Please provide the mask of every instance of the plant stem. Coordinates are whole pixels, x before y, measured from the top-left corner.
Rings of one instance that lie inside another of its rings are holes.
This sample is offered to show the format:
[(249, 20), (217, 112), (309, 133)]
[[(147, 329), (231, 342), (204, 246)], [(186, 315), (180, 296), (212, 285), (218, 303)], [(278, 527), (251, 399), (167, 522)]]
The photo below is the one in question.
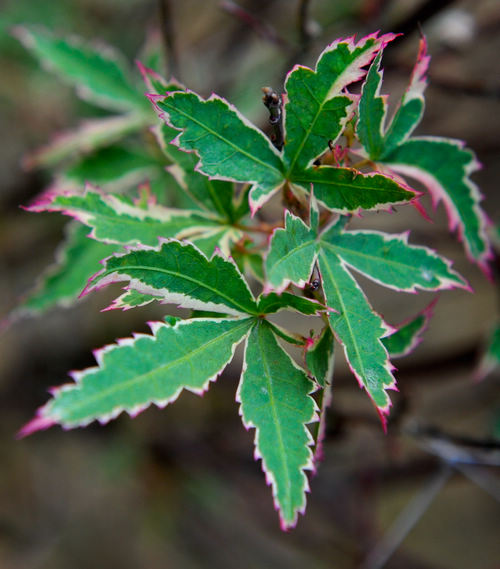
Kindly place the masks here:
[(284, 134), (282, 108), (282, 99), (279, 94), (274, 91), (271, 87), (262, 87), (263, 94), (263, 103), (268, 108), (270, 115), (269, 122), (273, 129), (273, 132), (271, 136), (271, 140), (273, 144), (278, 150), (282, 150), (284, 143)]

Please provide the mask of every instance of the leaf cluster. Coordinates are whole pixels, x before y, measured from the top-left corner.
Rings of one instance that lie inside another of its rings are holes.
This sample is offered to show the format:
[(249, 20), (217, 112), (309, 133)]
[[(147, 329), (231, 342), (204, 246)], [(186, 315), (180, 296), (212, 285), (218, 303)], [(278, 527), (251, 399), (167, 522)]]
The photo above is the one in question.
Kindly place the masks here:
[[(341, 346), (356, 380), (370, 398), (385, 427), (391, 404), (388, 392), (396, 386), (391, 357), (402, 357), (417, 347), (434, 305), (395, 328), (374, 310), (356, 278), (359, 274), (393, 291), (414, 292), (469, 287), (448, 260), (426, 247), (410, 244), (408, 233), (393, 235), (377, 231), (349, 229), (351, 218), (365, 210), (390, 210), (397, 204), (411, 204), (422, 209), (411, 180), (419, 180), (435, 201), (445, 202), (451, 230), (457, 229), (470, 258), (486, 271), (491, 254), (479, 192), (469, 176), (478, 167), (473, 153), (457, 140), (411, 136), (424, 111), (425, 74), (429, 62), (424, 38), (410, 82), (392, 119), (387, 118), (387, 98), (381, 94), (381, 55), (394, 36), (377, 34), (334, 41), (322, 52), (314, 69), (297, 65), (287, 75), (283, 95), (274, 96), (273, 121), (279, 120), (284, 139), (276, 144), (226, 100), (213, 94), (207, 99), (139, 64), (148, 94), (145, 98), (121, 57), (112, 50), (53, 36), (42, 30), (22, 28), (17, 31), (19, 38), (42, 62), (76, 88), (79, 96), (114, 113), (63, 135), (29, 158), (33, 166), (60, 166), (51, 187), (26, 209), (36, 212), (59, 212), (73, 219), (58, 263), (19, 310), (38, 313), (113, 283), (125, 283), (124, 289), (107, 309), (132, 309), (150, 303), (168, 304), (192, 311), (187, 318), (169, 316), (150, 325), (152, 332), (123, 339), (96, 352), (97, 366), (71, 374), (74, 381), (53, 391), (52, 398), (22, 430), (23, 435), (57, 424), (70, 429), (96, 420), (104, 424), (124, 411), (133, 416), (152, 404), (164, 408), (186, 390), (202, 394), (230, 362), (238, 345), (244, 345), (243, 366), (236, 396), (245, 427), (255, 429), (255, 456), (261, 460), (284, 529), (293, 525), (304, 510), (308, 482), (305, 471), (312, 469), (322, 430), (311, 424), (323, 419), (330, 396), (335, 342)], [(316, 317), (318, 326), (307, 336), (277, 325), (273, 315), (284, 310)], [(262, 217), (274, 195), (281, 197), (284, 213), (271, 223)], [(129, 134), (149, 128), (147, 143), (130, 140)], [(290, 345), (301, 348), (302, 358), (291, 357)], [(361, 93), (350, 87), (363, 81)], [(146, 177), (150, 183), (136, 187)]]

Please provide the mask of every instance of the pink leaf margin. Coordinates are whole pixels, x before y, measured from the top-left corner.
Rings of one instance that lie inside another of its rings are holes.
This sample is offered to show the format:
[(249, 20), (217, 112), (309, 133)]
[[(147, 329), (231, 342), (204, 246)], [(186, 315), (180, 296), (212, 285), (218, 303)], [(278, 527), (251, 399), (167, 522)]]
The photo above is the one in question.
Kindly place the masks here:
[[(84, 427), (96, 420), (103, 425), (118, 417), (122, 412), (126, 412), (133, 419), (153, 404), (161, 409), (174, 402), (180, 395), (185, 390), (201, 396), (208, 390), (211, 382), (215, 382), (225, 368), (233, 358), (236, 348), (249, 334), (250, 328), (245, 335), (232, 345), (230, 357), (216, 373), (205, 380), (201, 388), (181, 387), (169, 398), (160, 400), (153, 400), (147, 403), (141, 404), (129, 409), (122, 406), (117, 407), (107, 414), (100, 417), (92, 418), (76, 425), (60, 423), (63, 429), (68, 430), (78, 427)], [(176, 328), (190, 324), (193, 320), (178, 320), (173, 327), (164, 322), (147, 322), (153, 334), (134, 333), (131, 337), (119, 339), (113, 344), (109, 344), (92, 352), (98, 365), (81, 371), (72, 371), (69, 375), (75, 382), (49, 389), (49, 393), (54, 397), (63, 391), (77, 389), (82, 378), (88, 374), (100, 370), (104, 363), (103, 358), (106, 353), (127, 345), (133, 345), (139, 338), (148, 338), (154, 340), (159, 328)], [(45, 430), (59, 423), (58, 418), (50, 416), (50, 402), (37, 410), (35, 417), (19, 430), (16, 438), (24, 438), (38, 431)], [(197, 318), (195, 322), (214, 321), (209, 318)]]
[[(311, 398), (314, 404), (313, 411), (310, 419), (304, 423), (304, 430), (307, 434), (308, 440), (309, 457), (306, 463), (301, 467), (303, 482), (303, 500), (301, 505), (294, 513), (294, 518), (289, 522), (282, 517), (280, 505), (277, 499), (277, 482), (271, 471), (267, 469), (265, 460), (259, 452), (259, 431), (251, 421), (245, 421), (242, 409), (240, 392), (243, 378), (247, 367), (246, 362), (246, 353), (249, 341), (245, 341), (245, 345), (243, 359), (243, 367), (240, 382), (238, 386), (235, 399), (240, 405), (238, 411), (243, 425), (246, 430), (255, 429), (254, 446), (254, 459), (261, 462), (261, 468), (266, 480), (266, 484), (271, 487), (272, 491), (274, 508), (278, 513), (280, 518), (280, 526), (283, 531), (287, 531), (296, 527), (299, 515), (304, 515), (307, 503), (306, 494), (310, 492), (309, 482), (305, 471), (315, 472), (314, 455), (311, 448), (314, 444), (313, 437), (305, 425), (319, 421), (318, 408), (315, 400)], [(292, 365), (304, 373), (306, 373), (284, 350), (282, 352), (288, 356)], [(312, 387), (308, 395), (309, 396), (317, 390), (317, 384), (311, 380)]]
[[(487, 277), (492, 281), (492, 275), (490, 263), (494, 256), (488, 234), (488, 229), (492, 224), (489, 218), (479, 205), (483, 198), (478, 186), (468, 178), (472, 173), (480, 169), (481, 165), (477, 160), (473, 158), (466, 167), (463, 180), (465, 184), (470, 190), (470, 194), (474, 203), (473, 210), (480, 224), (479, 237), (485, 245), (483, 253), (476, 257), (472, 252), (468, 241), (465, 237), (464, 223), (461, 219), (456, 207), (446, 191), (436, 178), (429, 173), (419, 168), (402, 163), (389, 163), (385, 165), (397, 172), (415, 179), (424, 185), (429, 190), (434, 210), (442, 202), (447, 213), (449, 231), (458, 233), (459, 240), (463, 243), (467, 256), (471, 262), (476, 263)], [(461, 149), (465, 147), (465, 143), (458, 140), (436, 137), (418, 137), (411, 140), (420, 140), (441, 141), (454, 144)]]

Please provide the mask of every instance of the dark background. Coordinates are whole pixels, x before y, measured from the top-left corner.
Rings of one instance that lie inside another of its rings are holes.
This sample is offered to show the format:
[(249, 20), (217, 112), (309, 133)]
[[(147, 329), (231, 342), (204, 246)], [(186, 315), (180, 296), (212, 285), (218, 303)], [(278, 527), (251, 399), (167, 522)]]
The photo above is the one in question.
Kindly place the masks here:
[[(449, 435), (473, 437), (484, 442), (500, 436), (499, 372), (479, 383), (472, 381), (481, 350), (497, 314), (498, 288), (465, 260), (461, 245), (449, 234), (441, 206), (428, 224), (411, 208), (400, 208), (397, 215), (370, 214), (357, 223), (364, 227), (396, 231), (412, 230), (412, 243), (428, 244), (455, 261), (455, 267), (470, 280), (476, 294), (453, 290), (442, 294), (425, 341), (412, 356), (397, 362), (399, 393), (394, 393), (393, 419), (386, 437), (370, 404), (339, 357), (323, 461), (312, 481), (307, 511), (293, 531), (282, 534), (259, 463), (253, 460), (253, 433), (243, 430), (234, 398), (238, 376), (237, 363), (201, 398), (185, 392), (172, 407), (162, 411), (152, 407), (134, 420), (122, 415), (110, 425), (64, 432), (56, 428), (18, 442), (15, 433), (47, 399), (47, 388), (67, 381), (67, 371), (93, 365), (91, 350), (136, 331), (147, 331), (145, 321), (163, 316), (155, 309), (100, 313), (109, 298), (103, 292), (71, 309), (51, 310), (44, 318), (20, 320), (3, 332), (0, 338), (0, 568), (5, 569), (169, 568), (322, 568), (347, 569), (359, 567), (403, 510), (396, 527), (417, 522), (385, 567), (396, 569), (492, 569), (500, 567), (500, 519), (498, 467), (473, 466), (464, 472), (456, 468), (447, 473), (435, 454), (426, 450), (424, 437), (409, 434), (416, 425), (434, 427)], [(249, 12), (239, 17), (229, 2), (185, 0), (170, 3), (169, 25), (175, 51), (169, 65), (187, 86), (207, 96), (212, 90), (230, 99), (250, 118), (265, 127), (266, 113), (260, 101), (262, 85), (280, 89), (285, 72), (296, 62), (312, 65), (323, 48), (337, 37), (380, 30), (409, 33), (387, 51), (385, 91), (400, 95), (407, 81), (418, 46), (417, 22), (427, 34), (432, 57), (426, 116), (418, 132), (464, 139), (476, 151), (484, 169), (473, 176), (485, 196), (484, 206), (492, 220), (500, 223), (500, 6), (497, 0), (453, 1), (380, 0), (320, 1), (265, 0), (240, 2)], [(101, 39), (121, 49), (133, 61), (148, 31), (160, 26), (158, 4), (142, 0), (3, 0), (0, 15), (0, 317), (8, 314), (52, 259), (65, 222), (59, 215), (32, 215), (19, 210), (49, 183), (48, 173), (24, 171), (20, 165), (23, 155), (96, 110), (76, 99), (70, 90), (41, 69), (8, 33), (15, 23), (40, 23), (59, 33)], [(389, 322), (396, 324), (426, 306), (433, 296), (388, 292), (363, 282), (370, 300)], [(309, 28), (305, 30), (298, 17), (301, 4), (308, 9)], [(404, 510), (413, 499), (414, 513)]]

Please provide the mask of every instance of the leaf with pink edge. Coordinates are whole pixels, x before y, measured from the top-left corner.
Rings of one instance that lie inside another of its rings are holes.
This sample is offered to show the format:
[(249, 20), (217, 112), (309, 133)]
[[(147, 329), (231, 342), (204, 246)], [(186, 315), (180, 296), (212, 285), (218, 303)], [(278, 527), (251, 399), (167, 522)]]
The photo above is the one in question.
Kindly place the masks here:
[(318, 249), (315, 232), (300, 219), (292, 214), (287, 210), (285, 214), (285, 228), (275, 229), (270, 242), (270, 246), (265, 261), (265, 269), (268, 282), (272, 288), (278, 291), (283, 291), (291, 282), (301, 287), (305, 285), (312, 271)]
[(151, 99), (160, 117), (172, 127), (180, 131), (175, 141), (181, 149), (190, 152), (195, 151), (199, 158), (198, 169), (209, 177), (252, 184), (250, 199), (254, 211), (266, 202), (284, 183), (283, 164), (279, 154), (265, 135), (248, 121), (232, 106), (225, 100), (213, 95), (207, 101), (192, 92), (173, 92), (166, 96), (151, 95)]
[(287, 102), (285, 106), (285, 119), (286, 141), (284, 149), (284, 159), (287, 166), (287, 176), (294, 180), (293, 172), (302, 171), (312, 166), (313, 162), (328, 148), (328, 144), (335, 142), (353, 113), (355, 97), (346, 93), (345, 88), (352, 83), (361, 80), (366, 72), (364, 68), (386, 44), (394, 38), (394, 34), (387, 34), (380, 37), (375, 33), (355, 42), (353, 37), (333, 42), (322, 53), (317, 62), (315, 71), (303, 66), (295, 66), (286, 79)]
[(251, 331), (247, 341), (244, 359), (244, 368), (236, 399), (241, 403), (241, 414), (244, 425), (248, 428), (255, 428), (255, 457), (262, 460), (262, 465), (267, 481), (272, 487), (275, 506), (280, 514), (282, 527), (286, 529), (295, 525), (299, 514), (304, 512), (306, 504), (305, 494), (308, 490), (308, 481), (304, 471), (312, 469), (312, 453), (310, 447), (313, 441), (306, 425), (316, 420), (316, 405), (310, 394), (314, 388), (314, 384), (279, 345), (270, 325), (265, 321), (260, 321)]
[(320, 386), (324, 387), (331, 383), (332, 379), (334, 359), (334, 338), (330, 326), (325, 326), (318, 337), (313, 338), (307, 347), (306, 356), (305, 355), (307, 367), (311, 375)]
[(178, 136), (178, 131), (164, 123), (159, 128), (155, 128), (154, 132), (159, 143), (166, 156), (173, 164), (167, 168), (183, 190), (187, 193), (204, 209), (210, 212), (216, 211), (221, 216), (229, 221), (234, 221), (239, 218), (235, 214), (235, 210), (233, 202), (234, 194), (234, 183), (210, 178), (195, 170), (198, 160), (197, 154), (184, 152), (170, 142)]
[(354, 374), (373, 400), (383, 421), (389, 409), (390, 402), (385, 390), (395, 385), (390, 362), (382, 338), (393, 331), (372, 308), (350, 272), (350, 267), (381, 285), (398, 290), (412, 292), (419, 288), (425, 290), (438, 290), (454, 287), (467, 288), (467, 284), (461, 276), (451, 269), (451, 263), (427, 248), (407, 245), (407, 234), (391, 236), (374, 231), (346, 231), (348, 216), (343, 216), (325, 228), (318, 236), (299, 218), (287, 211), (284, 228), (275, 230), (271, 240), (265, 264), (268, 283), (280, 292), (291, 283), (303, 287), (310, 280), (313, 267), (317, 266), (319, 270), (319, 284), (322, 288), (329, 311), (328, 316), (334, 334), (343, 345), (349, 363)]
[(167, 208), (155, 203), (151, 200), (144, 204), (135, 204), (126, 196), (102, 193), (99, 189), (88, 186), (83, 194), (74, 192), (56, 193), (48, 193), (29, 207), (29, 211), (57, 211), (73, 217), (92, 228), (91, 236), (95, 239), (107, 243), (157, 245), (159, 238), (177, 237), (182, 238), (190, 238), (221, 229), (221, 225), (215, 217), (203, 212)]
[(488, 272), (488, 263), (492, 256), (491, 248), (487, 235), (488, 220), (480, 205), (482, 197), (475, 183), (470, 179), (470, 175), (480, 167), (472, 151), (463, 147), (463, 143), (457, 140), (433, 137), (414, 137), (400, 145), (384, 158), (384, 163), (397, 172), (415, 179), (427, 187), (436, 206), (442, 200), (447, 212), (450, 231), (458, 230), (459, 237), (463, 240), (466, 252), (484, 271)]
[(177, 321), (172, 325), (159, 322), (151, 324), (152, 335), (139, 334), (132, 338), (121, 340), (96, 352), (98, 366), (71, 374), (75, 382), (53, 390), (53, 397), (21, 431), (21, 436), (58, 424), (66, 428), (84, 426), (95, 420), (105, 423), (115, 418), (124, 410), (133, 417), (152, 404), (163, 407), (176, 400), (184, 389), (200, 394), (207, 390), (210, 382), (215, 380), (232, 358), (236, 347), (248, 333), (253, 323), (252, 319), (201, 319)]
[(91, 279), (83, 294), (115, 282), (129, 281), (128, 289), (133, 289), (140, 293), (161, 297), (162, 303), (174, 303), (182, 307), (198, 310), (204, 310), (240, 316), (246, 314), (258, 314), (257, 305), (246, 282), (234, 263), (216, 254), (209, 260), (193, 244), (171, 240), (164, 242), (156, 249), (147, 247), (129, 248), (126, 254), (110, 256), (103, 262), (104, 268)]
[(433, 309), (438, 299), (434, 299), (424, 310), (414, 317), (397, 326), (395, 332), (382, 340), (392, 359), (403, 357), (413, 352), (416, 347), (420, 344), (424, 332), (427, 328), (428, 324), (433, 313)]
[(424, 94), (429, 59), (427, 55), (425, 38), (422, 38), (416, 64), (408, 87), (392, 120), (387, 124), (387, 110), (386, 97), (379, 95), (382, 79), (380, 68), (380, 56), (375, 59), (368, 73), (359, 104), (357, 134), (367, 156), (372, 160), (379, 163), (384, 171), (388, 169), (417, 180), (427, 188), (435, 206), (442, 200), (447, 212), (451, 231), (458, 229), (459, 236), (463, 241), (467, 253), (484, 270), (488, 273), (488, 262), (492, 255), (487, 236), (487, 219), (480, 206), (482, 198), (470, 175), (480, 167), (473, 152), (465, 147), (462, 142), (454, 139), (434, 137), (410, 137), (413, 131), (422, 118), (424, 109)]
[(408, 232), (400, 235), (391, 235), (375, 231), (362, 230), (358, 231), (344, 231), (340, 232), (333, 228), (322, 233), (321, 237), (323, 246), (328, 248), (341, 258), (347, 265), (366, 277), (382, 285), (399, 291), (414, 292), (418, 289), (432, 291), (450, 288), (468, 288), (468, 284), (457, 272), (452, 270), (450, 261), (440, 256), (434, 251), (425, 247), (408, 244)]
[(375, 405), (385, 428), (385, 418), (389, 411), (391, 403), (386, 390), (395, 388), (395, 379), (392, 373), (393, 367), (389, 360), (388, 352), (381, 341), (391, 330), (379, 315), (375, 313), (368, 301), (356, 282), (346, 269), (341, 259), (325, 246), (318, 255), (318, 261), (322, 284), (327, 306), (331, 309), (328, 316), (333, 332), (342, 345), (351, 369), (361, 386), (365, 389)]
[(357, 134), (367, 153), (372, 160), (382, 159), (398, 146), (407, 140), (422, 118), (425, 106), (424, 93), (427, 84), (425, 75), (427, 71), (429, 60), (425, 38), (421, 38), (418, 58), (408, 86), (390, 123), (386, 126), (387, 116), (387, 96), (380, 95), (383, 73), (380, 69), (381, 53), (377, 56), (370, 68), (365, 82), (362, 89), (362, 94), (359, 104), (359, 117), (357, 125)]
[(92, 45), (79, 38), (73, 37), (69, 39), (58, 37), (43, 29), (35, 27), (17, 27), (14, 32), (19, 39), (43, 64), (55, 72), (64, 80), (76, 88), (77, 93), (84, 99), (97, 105), (116, 112), (117, 110), (132, 111), (138, 110), (147, 113), (147, 100), (137, 88), (131, 78), (123, 57), (111, 47), (102, 45)]
[(307, 190), (314, 188), (314, 194), (318, 202), (330, 210), (345, 214), (349, 212), (358, 212), (362, 209), (369, 210), (387, 209), (391, 205), (403, 204), (412, 201), (417, 196), (416, 192), (391, 177), (377, 173), (365, 174), (352, 168), (346, 168), (327, 166), (320, 166), (298, 172), (292, 177), (292, 182)]

